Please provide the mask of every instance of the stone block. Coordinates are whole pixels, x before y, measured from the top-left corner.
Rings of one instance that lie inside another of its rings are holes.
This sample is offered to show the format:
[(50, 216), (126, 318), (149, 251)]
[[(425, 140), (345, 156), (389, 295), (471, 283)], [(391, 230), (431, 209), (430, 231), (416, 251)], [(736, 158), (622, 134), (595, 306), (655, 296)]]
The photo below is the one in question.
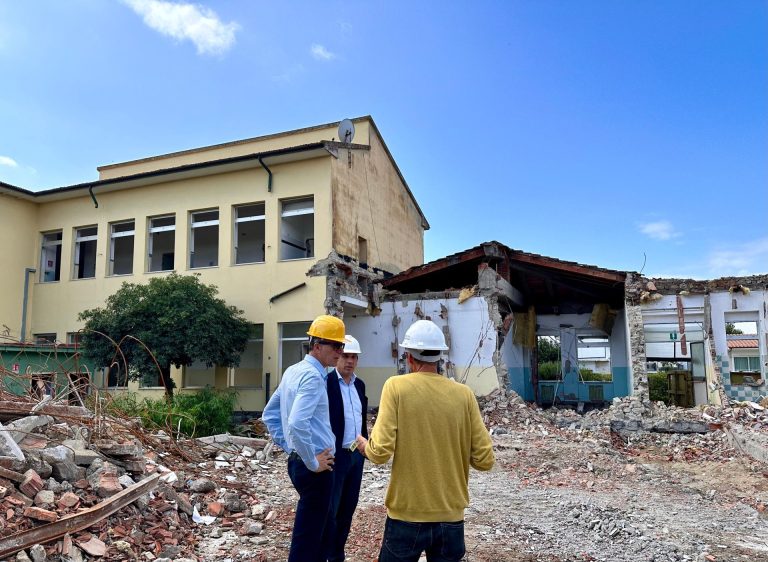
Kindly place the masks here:
[(55, 500), (55, 496), (53, 492), (48, 490), (40, 490), (34, 498), (35, 505), (40, 506), (52, 505)]
[(74, 482), (85, 478), (85, 468), (78, 466), (72, 461), (63, 461), (52, 464), (52, 476), (60, 482), (65, 481)]
[(97, 459), (102, 459), (99, 453), (95, 451), (87, 449), (74, 450), (74, 461), (76, 465), (88, 467)]
[(64, 509), (74, 507), (80, 502), (80, 498), (75, 494), (71, 492), (67, 492), (62, 495), (57, 504), (60, 509)]
[(18, 419), (7, 424), (6, 426), (15, 442), (20, 443), (26, 435), (32, 433), (36, 428), (45, 426), (53, 422), (53, 418), (46, 415), (40, 415), (38, 416), (29, 416)]

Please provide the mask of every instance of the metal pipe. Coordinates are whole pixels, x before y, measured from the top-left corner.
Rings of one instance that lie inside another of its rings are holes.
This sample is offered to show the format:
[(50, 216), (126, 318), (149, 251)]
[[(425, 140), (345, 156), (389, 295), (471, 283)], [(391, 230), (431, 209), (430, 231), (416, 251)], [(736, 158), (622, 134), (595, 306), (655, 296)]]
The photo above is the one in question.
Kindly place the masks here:
[(28, 301), (29, 281), (29, 273), (36, 273), (36, 268), (25, 268), (24, 279), (24, 285), (22, 309), (22, 314), (20, 336), (20, 340), (23, 344), (25, 342), (26, 334), (27, 305)]
[(299, 284), (286, 290), (275, 295), (269, 299), (269, 302), (272, 303), (279, 298), (296, 290), (305, 286), (306, 286), (306, 282), (303, 282)]
[(268, 192), (272, 192), (272, 183), (273, 175), (271, 171), (266, 165), (263, 160), (261, 156), (260, 157), (259, 155), (258, 160), (260, 164), (265, 170), (268, 174)]
[(98, 203), (93, 192), (93, 185), (92, 185), (88, 187), (90, 195), (91, 196), (95, 206), (95, 208), (98, 208)]

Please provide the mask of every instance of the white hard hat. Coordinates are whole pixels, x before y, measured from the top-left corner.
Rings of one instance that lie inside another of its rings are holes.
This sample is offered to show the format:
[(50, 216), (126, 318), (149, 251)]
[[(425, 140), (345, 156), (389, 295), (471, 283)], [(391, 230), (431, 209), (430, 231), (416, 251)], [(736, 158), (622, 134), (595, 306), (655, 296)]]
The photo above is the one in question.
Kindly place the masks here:
[(345, 344), (344, 348), (343, 353), (348, 354), (361, 354), (361, 349), (358, 340), (348, 334), (344, 336)]
[(423, 351), (445, 351), (449, 349), (446, 344), (444, 335), (441, 329), (434, 323), (428, 320), (418, 320), (408, 328), (402, 341), (399, 345), (410, 352), (416, 359), (427, 362), (437, 362), (440, 358), (440, 354), (422, 354)]

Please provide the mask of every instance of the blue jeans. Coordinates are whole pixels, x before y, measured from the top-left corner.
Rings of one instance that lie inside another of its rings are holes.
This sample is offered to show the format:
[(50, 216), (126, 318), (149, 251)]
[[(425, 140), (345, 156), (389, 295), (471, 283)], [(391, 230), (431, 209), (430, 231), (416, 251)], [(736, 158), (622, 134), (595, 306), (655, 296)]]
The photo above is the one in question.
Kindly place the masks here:
[(334, 468), (334, 484), (330, 510), (326, 524), (324, 543), (327, 551), (328, 562), (343, 562), (345, 558), (344, 548), (349, 534), (352, 520), (358, 501), (363, 471), (364, 457), (356, 451), (352, 452), (342, 449), (336, 453)]
[(298, 455), (292, 453), (288, 460), (288, 473), (292, 483), (299, 495), (299, 500), (297, 504), (288, 562), (325, 562), (324, 550), (320, 547), (330, 505), (334, 478), (334, 474), (331, 470), (317, 473), (310, 471)]
[(426, 552), (427, 562), (459, 562), (465, 554), (464, 531), (464, 522), (410, 522), (397, 520), (387, 517), (382, 545), (378, 562), (418, 562), (422, 552)]

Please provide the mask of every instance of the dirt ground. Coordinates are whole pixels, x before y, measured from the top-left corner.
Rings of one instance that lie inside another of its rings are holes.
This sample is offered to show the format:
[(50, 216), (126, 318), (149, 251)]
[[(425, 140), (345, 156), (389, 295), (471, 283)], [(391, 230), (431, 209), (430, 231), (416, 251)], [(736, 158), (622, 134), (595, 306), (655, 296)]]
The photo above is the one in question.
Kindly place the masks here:
[[(698, 434), (639, 433), (627, 438), (611, 432), (605, 424), (589, 429), (560, 428), (537, 415), (531, 420), (524, 415), (491, 422), (496, 459), (492, 472), (470, 472), (471, 503), (466, 512), (466, 561), (607, 561), (768, 561), (768, 466), (730, 448), (723, 431)], [(203, 559), (280, 561), (286, 559), (296, 495), (286, 475), (284, 453), (279, 453), (271, 462), (267, 481), (260, 479), (276, 517), (266, 527), (256, 546), (233, 536), (201, 541)], [(386, 512), (382, 504), (389, 477), (389, 467), (366, 464), (361, 498), (348, 543), (347, 556), (351, 562), (370, 562), (377, 558)]]

